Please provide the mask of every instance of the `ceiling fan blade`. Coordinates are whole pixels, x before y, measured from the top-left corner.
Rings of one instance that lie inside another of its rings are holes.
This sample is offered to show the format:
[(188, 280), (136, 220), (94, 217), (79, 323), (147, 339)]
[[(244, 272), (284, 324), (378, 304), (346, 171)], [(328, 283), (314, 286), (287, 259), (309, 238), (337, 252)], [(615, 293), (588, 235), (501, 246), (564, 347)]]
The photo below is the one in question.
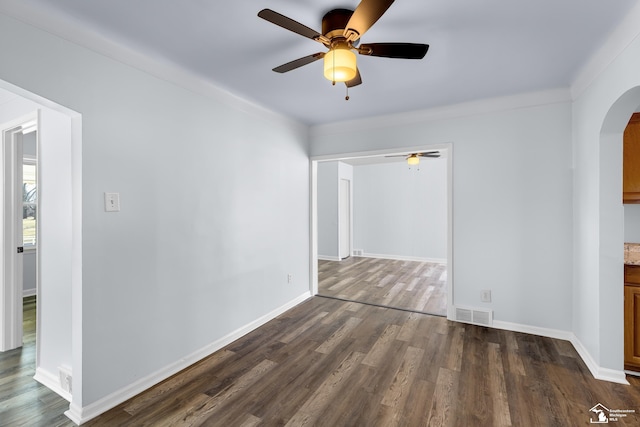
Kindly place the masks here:
[(345, 82), (346, 86), (349, 88), (362, 84), (362, 80), (360, 72), (358, 68), (356, 68), (357, 73), (355, 77), (352, 80), (348, 81)]
[(393, 58), (410, 59), (422, 59), (428, 51), (429, 45), (425, 44), (405, 43), (374, 43), (370, 44), (362, 44), (358, 49), (359, 53), (372, 56)]
[(258, 14), (258, 16), (274, 24), (311, 39), (318, 40), (321, 35), (316, 31), (290, 18), (269, 9), (263, 9)]
[(274, 72), (283, 73), (293, 70), (316, 61), (324, 57), (326, 53), (320, 52), (300, 58), (295, 60), (279, 66), (273, 69)]
[(382, 16), (395, 0), (362, 0), (353, 13), (345, 28), (344, 35), (347, 39), (353, 42), (357, 40)]
[(428, 152), (416, 153), (417, 156), (424, 157), (431, 157), (436, 158), (441, 156), (439, 155), (441, 155), (439, 151), (430, 151)]

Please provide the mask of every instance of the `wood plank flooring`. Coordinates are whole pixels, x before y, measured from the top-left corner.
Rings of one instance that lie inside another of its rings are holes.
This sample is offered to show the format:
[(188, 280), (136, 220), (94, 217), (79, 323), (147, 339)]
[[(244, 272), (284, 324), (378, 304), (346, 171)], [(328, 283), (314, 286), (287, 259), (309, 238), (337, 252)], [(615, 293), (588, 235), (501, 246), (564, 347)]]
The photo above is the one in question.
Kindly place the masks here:
[(452, 322), (440, 317), (320, 297), (314, 297), (184, 371), (113, 409), (87, 424), (91, 426), (379, 426), (588, 426), (593, 415), (588, 410), (599, 402), (610, 409), (628, 409), (638, 411), (619, 420), (616, 425), (640, 425), (640, 378), (629, 378), (631, 386), (608, 383), (593, 378), (569, 342)]
[[(378, 426), (588, 426), (595, 415), (588, 410), (599, 403), (610, 409), (636, 410), (611, 425), (640, 426), (640, 378), (629, 377), (630, 386), (595, 380), (569, 342), (536, 336), (451, 322), (440, 317), (320, 297), (314, 297), (178, 374), (85, 424), (91, 426), (325, 426), (329, 427)], [(69, 404), (33, 380), (33, 360), (22, 367), (21, 362), (32, 357), (33, 334), (25, 336), (27, 344), (23, 349), (0, 354), (0, 426), (73, 426), (63, 414)]]
[(35, 351), (36, 301), (35, 297), (25, 298), (23, 316), (23, 347), (5, 352), (0, 352), (0, 426), (20, 426), (65, 427), (76, 425), (63, 414), (69, 407), (70, 403), (33, 379), (35, 372)]
[(318, 260), (318, 294), (324, 296), (425, 313), (446, 316), (447, 306), (447, 273), (445, 264), (356, 257), (350, 257), (341, 261)]

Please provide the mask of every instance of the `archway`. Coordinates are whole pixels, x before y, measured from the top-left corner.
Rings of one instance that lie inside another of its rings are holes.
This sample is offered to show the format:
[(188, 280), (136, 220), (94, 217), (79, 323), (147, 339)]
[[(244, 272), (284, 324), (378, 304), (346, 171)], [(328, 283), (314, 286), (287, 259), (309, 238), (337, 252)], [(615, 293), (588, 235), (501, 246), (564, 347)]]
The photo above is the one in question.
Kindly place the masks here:
[(599, 252), (599, 277), (601, 349), (610, 349), (601, 353), (600, 366), (623, 366), (624, 342), (622, 310), (624, 300), (623, 293), (623, 264), (624, 224), (624, 208), (622, 202), (622, 157), (623, 133), (631, 115), (640, 107), (640, 85), (628, 90), (613, 103), (605, 117), (600, 131), (599, 182), (600, 211), (599, 236), (600, 245)]

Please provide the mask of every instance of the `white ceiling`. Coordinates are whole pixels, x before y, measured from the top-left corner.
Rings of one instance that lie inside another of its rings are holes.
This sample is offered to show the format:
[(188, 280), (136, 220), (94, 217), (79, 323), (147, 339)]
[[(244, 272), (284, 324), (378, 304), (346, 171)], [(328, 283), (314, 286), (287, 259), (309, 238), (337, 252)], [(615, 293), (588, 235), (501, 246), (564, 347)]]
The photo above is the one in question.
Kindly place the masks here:
[(428, 43), (431, 47), (424, 60), (404, 60), (358, 56), (363, 84), (350, 90), (350, 100), (345, 102), (345, 87), (341, 84), (334, 87), (322, 76), (322, 60), (282, 75), (272, 72), (273, 67), (307, 55), (325, 50), (322, 45), (258, 18), (257, 11), (268, 7), (318, 31), (323, 13), (338, 7), (355, 9), (359, 0), (251, 0), (222, 2), (213, 0), (112, 0), (106, 1), (52, 0), (0, 0), (0, 10), (23, 18), (28, 10), (33, 24), (55, 19), (62, 34), (77, 34), (79, 44), (87, 45), (92, 38), (82, 37), (83, 31), (91, 31), (165, 63), (170, 62), (238, 96), (308, 124), (318, 124), (443, 106), (481, 99), (549, 89), (567, 88), (590, 57), (604, 42), (637, 0), (439, 0), (422, 1), (397, 0), (386, 13), (361, 39), (363, 43), (388, 42)]

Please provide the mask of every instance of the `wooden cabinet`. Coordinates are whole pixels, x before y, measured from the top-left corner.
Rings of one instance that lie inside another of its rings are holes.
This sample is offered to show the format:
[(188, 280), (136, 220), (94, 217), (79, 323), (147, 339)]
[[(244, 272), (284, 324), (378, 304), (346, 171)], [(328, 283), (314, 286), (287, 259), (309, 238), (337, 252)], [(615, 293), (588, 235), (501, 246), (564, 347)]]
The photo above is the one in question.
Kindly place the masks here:
[(624, 305), (624, 361), (625, 369), (636, 371), (640, 371), (640, 266), (632, 265), (625, 265)]
[(632, 204), (640, 204), (640, 113), (634, 113), (631, 118), (628, 125), (625, 130), (624, 135), (623, 158), (623, 203)]

